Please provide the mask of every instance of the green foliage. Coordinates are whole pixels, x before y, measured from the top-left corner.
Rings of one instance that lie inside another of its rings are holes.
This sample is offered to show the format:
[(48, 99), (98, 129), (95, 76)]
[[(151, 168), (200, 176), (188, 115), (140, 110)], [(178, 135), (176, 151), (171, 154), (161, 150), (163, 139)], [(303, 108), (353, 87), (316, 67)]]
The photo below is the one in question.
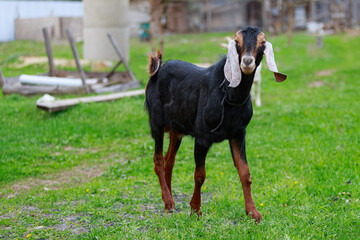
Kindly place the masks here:
[[(252, 188), (254, 201), (265, 220), (256, 225), (244, 212), (244, 198), (236, 170), (233, 165), (227, 141), (216, 145), (211, 148), (207, 158), (207, 178), (202, 190), (203, 215), (200, 219), (190, 215), (189, 203), (193, 189), (193, 139), (186, 137), (180, 147), (173, 173), (173, 188), (177, 210), (171, 214), (164, 214), (160, 189), (157, 177), (153, 170), (153, 142), (150, 136), (143, 96), (104, 103), (83, 104), (59, 113), (51, 114), (35, 109), (35, 101), (40, 96), (26, 97), (16, 95), (0, 96), (0, 238), (70, 239), (248, 239), (357, 239), (360, 234), (359, 170), (360, 166), (360, 118), (359, 49), (353, 47), (353, 42), (359, 42), (360, 38), (344, 35), (324, 37), (324, 48), (316, 49), (314, 37), (298, 33), (290, 47), (285, 36), (268, 39), (273, 43), (278, 66), (281, 71), (288, 74), (288, 81), (276, 84), (271, 73), (263, 68), (262, 95), (263, 107), (254, 107), (254, 115), (247, 130), (247, 156), (253, 180)], [(226, 53), (218, 45), (228, 33), (177, 35), (167, 36), (164, 59), (180, 59), (196, 63), (217, 61), (220, 55)], [(13, 64), (20, 61), (14, 54), (27, 53), (45, 56), (42, 43), (25, 41), (0, 44), (1, 60), (10, 59), (1, 65), (5, 76), (47, 72), (47, 65), (32, 65), (18, 70)], [(146, 67), (149, 46), (134, 39), (132, 43), (130, 66), (145, 86), (147, 80)], [(54, 44), (54, 56), (72, 59), (70, 48), (66, 45)]]

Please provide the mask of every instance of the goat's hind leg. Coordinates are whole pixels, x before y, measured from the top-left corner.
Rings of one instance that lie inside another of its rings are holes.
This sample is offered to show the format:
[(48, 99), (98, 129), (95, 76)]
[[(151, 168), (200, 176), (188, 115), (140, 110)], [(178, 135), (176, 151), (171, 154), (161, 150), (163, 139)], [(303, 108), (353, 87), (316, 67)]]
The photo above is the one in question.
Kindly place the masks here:
[(180, 146), (182, 138), (182, 135), (177, 132), (173, 130), (169, 130), (169, 136), (170, 140), (168, 150), (165, 156), (165, 177), (166, 183), (171, 195), (172, 195), (171, 181), (173, 168), (175, 161), (175, 157)]
[(250, 184), (251, 186), (252, 181), (248, 165), (246, 160), (245, 147), (245, 130), (243, 134), (239, 139), (233, 139), (229, 140), (231, 150), (234, 163), (236, 168), (237, 168), (240, 179), (243, 189), (244, 196), (245, 202), (245, 207), (246, 213), (256, 220), (256, 222), (261, 222), (259, 221), (263, 218), (259, 212), (256, 208), (251, 195), (251, 189)]
[(159, 181), (162, 193), (162, 197), (165, 207), (165, 211), (168, 212), (173, 208), (174, 208), (174, 202), (172, 196), (168, 187), (166, 183), (165, 176), (165, 163), (163, 155), (163, 144), (164, 132), (163, 130), (160, 132), (156, 132), (155, 135), (153, 131), (153, 136), (155, 141), (154, 166), (155, 173), (156, 173), (159, 179)]

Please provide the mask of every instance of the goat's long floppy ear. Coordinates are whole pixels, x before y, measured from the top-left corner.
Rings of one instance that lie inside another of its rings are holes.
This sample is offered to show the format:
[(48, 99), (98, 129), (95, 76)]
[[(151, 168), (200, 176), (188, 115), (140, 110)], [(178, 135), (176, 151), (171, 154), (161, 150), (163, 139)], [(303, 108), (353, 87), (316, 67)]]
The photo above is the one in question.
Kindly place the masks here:
[(242, 74), (240, 68), (239, 60), (239, 56), (236, 49), (236, 44), (237, 44), (235, 40), (231, 40), (228, 45), (228, 52), (226, 62), (224, 68), (224, 70), (225, 78), (230, 82), (229, 87), (233, 87), (233, 88), (237, 87), (240, 83)]
[(270, 42), (266, 42), (265, 44), (265, 48), (264, 52), (269, 70), (273, 72), (276, 80), (277, 82), (281, 82), (287, 79), (287, 75), (280, 73), (277, 68), (275, 61), (274, 53), (272, 45)]

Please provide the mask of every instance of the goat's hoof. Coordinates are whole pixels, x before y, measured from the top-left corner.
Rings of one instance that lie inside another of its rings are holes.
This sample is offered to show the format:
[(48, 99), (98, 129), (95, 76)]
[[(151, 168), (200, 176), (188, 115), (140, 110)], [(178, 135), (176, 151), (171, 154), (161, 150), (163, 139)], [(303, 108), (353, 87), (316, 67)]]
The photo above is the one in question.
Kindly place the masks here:
[(191, 214), (189, 215), (197, 214), (197, 216), (201, 216), (202, 215), (201, 210), (201, 203), (197, 203), (193, 201), (191, 201), (190, 204), (191, 210)]
[(173, 213), (173, 209), (165, 209), (166, 213)]
[(171, 213), (174, 208), (175, 210), (175, 205), (174, 201), (170, 201), (169, 203), (165, 203), (165, 210), (167, 213)]
[(193, 216), (195, 213), (197, 217), (201, 217), (202, 216), (202, 212), (199, 210), (192, 209), (190, 215), (191, 216)]
[(252, 210), (247, 213), (247, 214), (253, 218), (254, 220), (255, 218), (256, 223), (260, 223), (261, 219), (262, 221), (262, 216), (259, 211), (255, 208), (255, 209)]

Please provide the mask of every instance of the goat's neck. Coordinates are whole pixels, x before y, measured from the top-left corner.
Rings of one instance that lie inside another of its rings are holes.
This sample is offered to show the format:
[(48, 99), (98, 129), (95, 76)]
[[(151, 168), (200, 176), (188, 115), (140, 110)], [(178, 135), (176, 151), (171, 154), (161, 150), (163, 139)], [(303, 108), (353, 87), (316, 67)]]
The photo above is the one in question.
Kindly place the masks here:
[(253, 84), (254, 77), (255, 75), (255, 70), (252, 74), (248, 75), (242, 75), (242, 79), (240, 83), (236, 88), (228, 87), (228, 84), (226, 88), (227, 94), (227, 100), (235, 104), (240, 104), (245, 102), (249, 96), (252, 84)]

